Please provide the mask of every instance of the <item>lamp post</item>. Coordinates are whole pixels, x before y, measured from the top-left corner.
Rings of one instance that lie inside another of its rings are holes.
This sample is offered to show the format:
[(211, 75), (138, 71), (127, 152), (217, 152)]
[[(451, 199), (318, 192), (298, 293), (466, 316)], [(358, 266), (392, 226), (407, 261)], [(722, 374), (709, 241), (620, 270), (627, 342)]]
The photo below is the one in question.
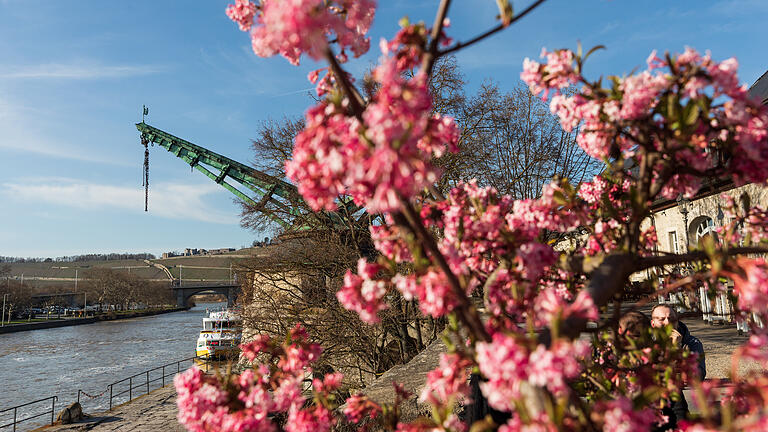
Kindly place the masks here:
[(690, 252), (689, 251), (689, 239), (688, 216), (689, 211), (687, 206), (690, 204), (690, 200), (686, 198), (681, 194), (676, 199), (679, 211), (683, 217), (684, 225), (686, 248), (686, 253)]
[[(6, 299), (8, 295), (9, 294), (5, 294), (4, 293), (3, 298), (2, 317), (0, 317), (0, 326), (4, 326), (5, 314)], [(10, 318), (9, 316), (9, 320), (10, 322)]]

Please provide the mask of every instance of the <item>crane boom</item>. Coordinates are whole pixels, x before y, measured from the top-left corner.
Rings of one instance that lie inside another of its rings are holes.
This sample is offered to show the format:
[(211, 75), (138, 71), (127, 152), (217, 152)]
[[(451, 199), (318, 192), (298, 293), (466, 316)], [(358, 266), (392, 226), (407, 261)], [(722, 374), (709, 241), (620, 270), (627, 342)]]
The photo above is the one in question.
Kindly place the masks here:
[[(266, 211), (267, 207), (281, 209), (281, 213), (295, 216), (299, 215), (299, 203), (304, 201), (293, 184), (268, 174), (259, 171), (251, 167), (149, 125), (142, 121), (136, 125), (144, 145), (155, 143), (202, 173), (256, 209), (266, 214), (271, 219), (287, 229), (292, 227), (292, 223), (279, 217), (272, 211)], [(339, 210), (352, 215), (361, 209), (350, 199), (339, 202)], [(226, 180), (230, 180), (254, 192), (255, 198), (250, 197)], [(338, 219), (338, 214), (324, 213), (333, 221)], [(148, 174), (145, 172), (145, 180), (148, 184)]]
[[(242, 200), (254, 206), (263, 208), (267, 203), (282, 208), (287, 208), (289, 213), (295, 214), (296, 210), (285, 203), (278, 200), (274, 197), (282, 198), (289, 202), (301, 199), (295, 186), (285, 181), (259, 171), (253, 168), (149, 125), (143, 122), (135, 124), (143, 140), (154, 143), (158, 145), (185, 162), (228, 190)], [(255, 193), (258, 202), (241, 191), (226, 180), (230, 179)], [(270, 218), (285, 228), (290, 228), (290, 223), (270, 213)]]

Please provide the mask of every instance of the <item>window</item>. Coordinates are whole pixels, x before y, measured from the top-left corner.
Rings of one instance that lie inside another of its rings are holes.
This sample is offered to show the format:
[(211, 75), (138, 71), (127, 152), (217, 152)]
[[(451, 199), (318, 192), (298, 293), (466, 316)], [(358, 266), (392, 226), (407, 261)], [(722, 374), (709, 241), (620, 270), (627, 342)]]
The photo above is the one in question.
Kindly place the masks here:
[(668, 235), (669, 235), (669, 246), (670, 252), (674, 253), (676, 254), (680, 252), (679, 250), (679, 246), (676, 231), (670, 231)]

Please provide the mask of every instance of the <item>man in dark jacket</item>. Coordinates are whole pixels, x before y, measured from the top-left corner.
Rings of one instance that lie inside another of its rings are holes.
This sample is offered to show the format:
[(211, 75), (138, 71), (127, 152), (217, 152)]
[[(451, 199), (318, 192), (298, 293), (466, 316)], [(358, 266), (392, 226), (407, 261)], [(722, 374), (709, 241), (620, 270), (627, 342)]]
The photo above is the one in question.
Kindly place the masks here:
[[(679, 321), (677, 313), (674, 308), (664, 304), (658, 304), (652, 309), (651, 316), (651, 326), (655, 328), (660, 328), (671, 325), (672, 329), (671, 337), (672, 341), (682, 347), (698, 354), (698, 364), (699, 378), (703, 380), (706, 375), (706, 370), (703, 345), (700, 340), (691, 334), (687, 326), (683, 323)], [(663, 410), (663, 414), (669, 417), (669, 422), (655, 429), (661, 431), (677, 428), (677, 422), (687, 418), (688, 414), (688, 405), (681, 391), (679, 395), (679, 400), (673, 401), (669, 407)]]
[(705, 357), (703, 345), (699, 339), (691, 334), (687, 326), (683, 323), (679, 321), (677, 313), (674, 308), (664, 304), (658, 304), (652, 309), (651, 316), (651, 326), (655, 328), (661, 328), (665, 326), (670, 326), (673, 328), (672, 333), (672, 341), (690, 351), (698, 354), (698, 363), (699, 377), (702, 381), (706, 376), (706, 372)]

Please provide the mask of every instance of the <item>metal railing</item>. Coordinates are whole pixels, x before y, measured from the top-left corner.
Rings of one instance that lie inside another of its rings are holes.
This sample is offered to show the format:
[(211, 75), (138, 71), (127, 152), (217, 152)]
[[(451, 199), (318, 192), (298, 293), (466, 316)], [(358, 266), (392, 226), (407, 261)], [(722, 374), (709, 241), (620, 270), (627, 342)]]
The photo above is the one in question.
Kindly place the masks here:
[[(109, 409), (112, 410), (114, 400), (123, 395), (128, 394), (128, 398), (125, 402), (131, 401), (134, 395), (138, 396), (149, 393), (153, 383), (160, 382), (160, 384), (157, 388), (165, 387), (166, 383), (166, 378), (172, 377), (181, 372), (181, 364), (185, 362), (193, 362), (197, 359), (203, 360), (198, 357), (191, 357), (185, 359), (153, 368), (112, 383), (107, 386), (109, 393)], [(208, 362), (204, 362), (205, 366), (205, 371), (208, 372), (209, 366)], [(85, 392), (78, 392), (78, 402), (80, 393)], [(127, 389), (120, 389), (125, 387), (127, 383)], [(167, 374), (167, 370), (172, 371)], [(117, 393), (114, 392), (117, 388)]]
[[(58, 397), (56, 396), (51, 396), (49, 397), (30, 402), (10, 408), (0, 410), (0, 414), (11, 411), (13, 411), (13, 422), (8, 424), (0, 425), (0, 429), (8, 428), (12, 426), (14, 432), (17, 430), (17, 424), (36, 418), (41, 417), (50, 413), (51, 417), (51, 426), (54, 422), (55, 410), (55, 404)], [(47, 400), (51, 400), (51, 406), (50, 411), (45, 411), (45, 412), (18, 419), (18, 409), (30, 405), (42, 402)]]

